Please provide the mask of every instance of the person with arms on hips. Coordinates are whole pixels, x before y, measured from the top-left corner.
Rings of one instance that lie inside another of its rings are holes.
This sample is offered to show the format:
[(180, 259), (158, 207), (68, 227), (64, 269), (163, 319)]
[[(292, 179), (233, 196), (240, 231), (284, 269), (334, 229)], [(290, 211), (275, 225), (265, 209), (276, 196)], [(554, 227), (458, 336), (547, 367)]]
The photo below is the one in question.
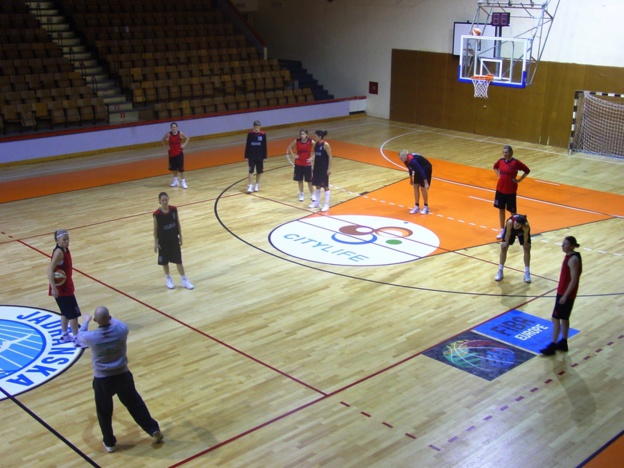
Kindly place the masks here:
[[(261, 122), (256, 120), (253, 124), (253, 129), (247, 135), (245, 150), (245, 158), (248, 163), (248, 184), (247, 193), (258, 192), (260, 180), (264, 170), (263, 166), (264, 162), (267, 158), (267, 137), (265, 132), (261, 128)], [(256, 174), (255, 179), (255, 185), (252, 183), (253, 179), (254, 169)]]
[[(575, 299), (577, 295), (582, 268), (582, 259), (580, 253), (573, 249), (580, 247), (575, 237), (571, 236), (566, 236), (562, 243), (562, 250), (565, 255), (562, 265), (552, 317), (553, 330), (552, 331), (552, 342), (539, 352), (545, 355), (553, 355), (557, 350), (567, 352), (568, 348), (567, 340), (569, 331), (569, 321)], [(561, 339), (557, 341), (560, 335), (561, 333)]]
[[(315, 199), (314, 190), (312, 182), (312, 149), (315, 141), (308, 137), (308, 133), (305, 128), (300, 131), (300, 137), (292, 142), (287, 149), (287, 155), (292, 155), (294, 158), (294, 162), (289, 159), (294, 168), (293, 180), (298, 182), (299, 194), (299, 201), (304, 201), (305, 197), (303, 183), (303, 181), (307, 182), (310, 194), (310, 198), (314, 203)], [(296, 155), (294, 150), (296, 147)]]
[(159, 196), (160, 207), (153, 213), (154, 225), (154, 251), (158, 253), (158, 264), (162, 265), (166, 278), (166, 286), (170, 289), (174, 289), (175, 286), (170, 275), (169, 263), (175, 263), (182, 280), (182, 286), (187, 289), (195, 289), (186, 276), (182, 261), (181, 248), (183, 241), (180, 222), (177, 207), (169, 205), (169, 197), (167, 193), (161, 192)]
[(314, 201), (308, 208), (320, 208), (321, 190), (324, 189), (324, 203), (320, 211), (325, 212), (329, 210), (330, 198), (329, 176), (331, 175), (332, 157), (331, 147), (324, 137), (329, 133), (324, 130), (317, 130), (315, 133), (317, 139), (314, 145), (314, 158), (312, 183), (315, 187)]
[[(54, 297), (61, 313), (61, 326), (62, 334), (60, 338), (61, 343), (72, 341), (76, 347), (82, 347), (77, 339), (78, 331), (78, 318), (81, 314), (75, 295), (75, 288), (72, 276), (73, 271), (72, 258), (69, 248), (69, 234), (67, 230), (59, 229), (54, 234), (56, 245), (53, 251), (51, 261), (48, 267), (47, 273), (49, 284), (48, 295)], [(55, 272), (58, 268), (64, 273), (65, 281), (61, 284), (56, 285)], [(71, 328), (73, 336), (70, 335), (68, 328)]]
[[(410, 153), (406, 150), (402, 150), (399, 154), (400, 160), (405, 164), (409, 171), (410, 183), (413, 187), (415, 202), (414, 208), (410, 210), (410, 214), (420, 213), (421, 214), (429, 214), (428, 197), (428, 192), (432, 178), (432, 164), (424, 157), (417, 153)], [(420, 193), (421, 189), (424, 207), (420, 210)]]
[[(494, 205), (495, 208), (499, 209), (499, 217), (500, 231), (496, 239), (502, 239), (506, 216), (505, 209), (513, 215), (517, 213), (517, 208), (516, 197), (518, 185), (530, 173), (530, 169), (520, 161), (513, 157), (513, 150), (511, 146), (507, 145), (503, 147), (503, 157), (494, 164), (493, 169), (499, 178), (497, 184)], [(517, 176), (519, 171), (524, 172), (518, 180)]]
[(531, 241), (530, 226), (526, 215), (513, 214), (506, 222), (503, 232), (500, 255), (500, 262), (498, 271), (495, 277), (495, 281), (500, 281), (504, 278), (503, 271), (509, 246), (515, 244), (516, 237), (523, 248), (524, 256), (524, 263), (525, 267), (524, 280), (527, 283), (531, 283), (530, 267), (531, 251)]
[[(173, 172), (174, 179), (170, 185), (171, 187), (175, 187), (179, 185), (184, 189), (188, 189), (184, 174), (184, 149), (190, 140), (190, 138), (178, 129), (178, 124), (174, 122), (170, 124), (170, 131), (165, 134), (161, 141), (164, 146), (169, 146), (168, 154), (169, 158), (169, 170)], [(181, 179), (179, 183), (178, 177)]]
[(85, 314), (83, 323), (79, 331), (79, 338), (82, 343), (91, 349), (92, 365), (94, 374), (93, 385), (97, 416), (103, 438), (103, 444), (107, 452), (115, 452), (117, 440), (112, 427), (113, 406), (113, 396), (117, 395), (119, 399), (139, 426), (152, 437), (155, 444), (160, 444), (164, 438), (157, 421), (153, 419), (145, 403), (135, 387), (133, 376), (128, 367), (127, 350), (127, 337), (129, 332), (126, 324), (111, 317), (109, 311), (106, 307), (100, 306), (95, 310), (93, 320), (98, 324), (98, 328), (92, 331), (88, 330), (89, 323), (92, 319), (91, 315)]

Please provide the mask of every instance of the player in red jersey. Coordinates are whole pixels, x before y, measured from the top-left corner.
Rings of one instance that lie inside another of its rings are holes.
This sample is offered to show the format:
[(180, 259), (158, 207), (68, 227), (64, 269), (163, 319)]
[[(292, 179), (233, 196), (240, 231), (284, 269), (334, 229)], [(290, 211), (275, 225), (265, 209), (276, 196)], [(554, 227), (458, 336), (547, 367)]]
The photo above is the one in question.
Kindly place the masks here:
[[(291, 161), (294, 166), (293, 180), (298, 182), (299, 194), (299, 201), (304, 201), (305, 197), (303, 189), (303, 181), (307, 182), (311, 201), (315, 201), (314, 189), (312, 183), (312, 165), (313, 157), (312, 152), (315, 141), (308, 137), (308, 133), (306, 129), (300, 129), (300, 137), (292, 142), (287, 149), (287, 154), (291, 154), (294, 158), (294, 163)], [(296, 147), (296, 153), (293, 151)]]
[[(505, 145), (503, 149), (503, 157), (494, 164), (493, 168), (499, 179), (497, 184), (494, 205), (495, 208), (499, 209), (499, 219), (500, 231), (496, 239), (502, 239), (506, 219), (505, 208), (513, 215), (517, 213), (516, 196), (518, 185), (530, 173), (530, 169), (520, 161), (513, 157), (513, 150), (511, 146)], [(523, 175), (517, 180), (518, 171), (523, 171)]]
[[(64, 342), (73, 341), (76, 347), (84, 347), (77, 341), (78, 331), (78, 318), (81, 314), (75, 295), (75, 288), (72, 277), (73, 270), (71, 254), (69, 250), (69, 232), (63, 229), (58, 229), (54, 234), (56, 245), (53, 251), (47, 274), (49, 282), (49, 289), (48, 294), (54, 297), (61, 313), (61, 325), (62, 335), (59, 341)], [(61, 285), (56, 285), (54, 276), (54, 272), (57, 268), (62, 270), (65, 274), (66, 278), (65, 282)], [(68, 326), (72, 328), (73, 338), (69, 335)]]
[[(179, 185), (184, 189), (188, 189), (184, 175), (184, 149), (190, 140), (190, 138), (179, 130), (177, 123), (174, 122), (169, 125), (171, 130), (164, 135), (161, 141), (162, 141), (163, 146), (169, 146), (168, 155), (169, 162), (168, 164), (169, 170), (173, 172), (174, 178), (170, 186), (175, 187)], [(178, 182), (178, 176), (181, 178), (180, 182)]]
[[(579, 282), (582, 271), (582, 259), (580, 253), (573, 249), (580, 247), (574, 236), (566, 236), (562, 243), (562, 250), (565, 254), (561, 269), (554, 309), (552, 315), (553, 330), (552, 335), (552, 342), (540, 351), (543, 355), (553, 355), (557, 350), (564, 351), (568, 351), (568, 346), (567, 341), (569, 330), (569, 320), (578, 290)], [(561, 332), (561, 340), (557, 340)]]

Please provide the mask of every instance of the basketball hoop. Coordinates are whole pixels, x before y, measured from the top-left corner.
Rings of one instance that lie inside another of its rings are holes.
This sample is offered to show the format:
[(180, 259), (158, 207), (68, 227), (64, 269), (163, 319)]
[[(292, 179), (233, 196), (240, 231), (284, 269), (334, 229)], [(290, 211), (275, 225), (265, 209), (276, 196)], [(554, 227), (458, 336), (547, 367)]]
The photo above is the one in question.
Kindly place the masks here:
[(474, 87), (474, 98), (481, 98), (488, 99), (488, 89), (490, 84), (493, 80), (494, 76), (492, 75), (475, 75), (471, 77)]

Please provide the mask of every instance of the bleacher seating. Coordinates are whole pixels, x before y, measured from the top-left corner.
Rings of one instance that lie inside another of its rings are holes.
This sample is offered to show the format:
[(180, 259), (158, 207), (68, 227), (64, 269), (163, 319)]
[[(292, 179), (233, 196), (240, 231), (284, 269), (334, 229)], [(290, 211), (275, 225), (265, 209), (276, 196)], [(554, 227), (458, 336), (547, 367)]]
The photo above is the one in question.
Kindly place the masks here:
[[(2, 124), (0, 128), (3, 133), (10, 131), (29, 131), (39, 128), (42, 123), (51, 128), (54, 124), (65, 126), (70, 122), (91, 124), (108, 121), (108, 112), (102, 100), (94, 95), (93, 89), (86, 86), (80, 73), (75, 72), (71, 63), (62, 56), (59, 46), (53, 42), (46, 31), (41, 28), (37, 20), (29, 11), (24, 1), (14, 0), (3, 0), (0, 4), (0, 102), (2, 108)], [(94, 110), (93, 115), (85, 110), (83, 115), (77, 105), (77, 99), (89, 99), (89, 104)], [(90, 103), (92, 98), (96, 99), (99, 112), (96, 117), (95, 106)], [(102, 109), (106, 109), (106, 115), (102, 114)], [(80, 117), (74, 120), (76, 114)]]
[[(56, 0), (57, 4), (74, 29), (111, 76), (115, 78), (135, 107), (153, 109), (156, 118), (170, 118), (302, 103), (313, 100), (310, 90), (294, 89), (289, 70), (281, 68), (276, 59), (265, 60), (211, 2), (150, 0), (106, 0)], [(59, 47), (41, 27), (22, 0), (1, 0), (0, 7), (0, 102), (2, 108), (0, 131), (89, 124), (108, 121), (108, 112), (103, 100), (95, 95), (94, 90), (62, 55)], [(184, 28), (177, 27), (181, 13), (184, 17)]]

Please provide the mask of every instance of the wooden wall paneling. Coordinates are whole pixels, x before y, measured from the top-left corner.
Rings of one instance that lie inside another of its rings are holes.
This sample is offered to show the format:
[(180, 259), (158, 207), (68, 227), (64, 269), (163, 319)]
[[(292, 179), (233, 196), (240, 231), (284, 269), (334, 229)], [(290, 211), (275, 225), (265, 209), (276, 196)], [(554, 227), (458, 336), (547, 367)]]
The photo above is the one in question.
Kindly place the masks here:
[[(544, 108), (542, 135), (539, 144), (556, 146), (564, 148), (568, 147), (574, 101), (574, 94), (577, 89), (582, 89), (585, 72), (584, 65), (551, 62), (547, 66), (546, 86), (543, 110)], [(538, 70), (538, 74), (543, 70)]]
[(503, 138), (507, 138), (507, 123), (509, 111), (509, 88), (490, 85), (488, 92), (488, 99), (475, 98), (476, 100), (474, 133), (481, 135), (485, 135)]
[(543, 63), (539, 67), (533, 83), (525, 88), (513, 89), (509, 89), (508, 115), (506, 136), (511, 139), (535, 143), (539, 143), (541, 137), (544, 102), (547, 79), (547, 64)]
[(391, 85), (390, 108), (390, 119), (395, 120), (412, 123), (416, 123), (418, 102), (418, 88), (416, 85), (418, 78), (418, 54), (416, 51), (393, 49), (392, 54)]
[(474, 131), (474, 123), (477, 101), (474, 97), (474, 88), (472, 83), (460, 83), (458, 80), (458, 74), (459, 58), (449, 54), (445, 54), (447, 59), (446, 72), (445, 78), (446, 84), (446, 94), (444, 114), (444, 123), (443, 128), (473, 133)]
[(585, 66), (585, 75), (582, 89), (585, 90), (603, 92), (610, 92), (618, 94), (624, 93), (624, 68), (620, 68), (599, 66), (589, 66)]
[(444, 106), (446, 98), (446, 82), (443, 78), (446, 74), (446, 69), (447, 65), (446, 54), (419, 51), (418, 54), (418, 79), (416, 83), (418, 100), (417, 104), (416, 123), (436, 127), (442, 127), (444, 122)]

